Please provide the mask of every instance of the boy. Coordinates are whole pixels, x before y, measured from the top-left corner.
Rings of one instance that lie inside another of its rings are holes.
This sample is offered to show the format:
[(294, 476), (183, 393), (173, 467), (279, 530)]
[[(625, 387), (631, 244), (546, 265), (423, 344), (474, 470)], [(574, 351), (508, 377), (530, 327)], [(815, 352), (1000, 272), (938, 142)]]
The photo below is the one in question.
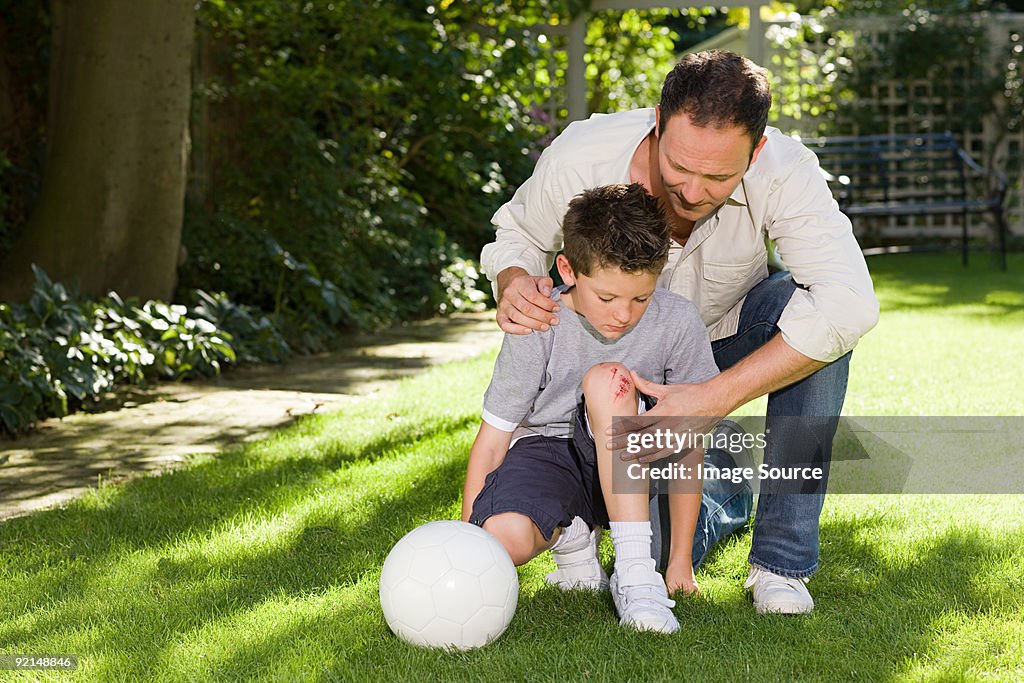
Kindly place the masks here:
[(652, 558), (648, 491), (616, 492), (612, 485), (612, 456), (603, 437), (614, 416), (635, 415), (649, 407), (649, 398), (638, 394), (630, 379), (629, 370), (661, 384), (700, 383), (718, 374), (705, 327), (692, 303), (655, 286), (668, 257), (670, 230), (659, 203), (638, 184), (607, 186), (585, 191), (570, 202), (563, 223), (564, 252), (555, 261), (564, 284), (550, 295), (559, 305), (560, 325), (529, 335), (506, 335), (483, 404), (483, 421), (471, 451), (463, 497), (462, 519), (481, 526), (499, 538), (517, 566), (551, 548), (558, 568), (546, 578), (560, 588), (605, 588), (610, 584), (596, 556), (597, 528), (608, 522), (616, 555), (610, 586), (621, 625), (669, 633), (679, 630), (668, 589), (692, 593), (698, 589), (693, 572), (694, 533), (701, 510), (701, 491), (670, 496), (672, 539), (665, 583)]

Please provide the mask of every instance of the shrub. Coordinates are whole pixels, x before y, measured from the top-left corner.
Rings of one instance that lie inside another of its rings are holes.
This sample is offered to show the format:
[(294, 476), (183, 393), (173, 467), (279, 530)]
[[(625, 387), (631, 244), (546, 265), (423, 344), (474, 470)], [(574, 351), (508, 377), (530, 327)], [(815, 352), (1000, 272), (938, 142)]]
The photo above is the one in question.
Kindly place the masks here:
[(158, 302), (123, 301), (113, 292), (99, 302), (85, 300), (59, 283), (52, 282), (41, 269), (34, 267), (36, 279), (30, 301), (20, 305), (0, 304), (0, 431), (15, 434), (30, 428), (40, 418), (65, 416), (100, 399), (105, 394), (124, 384), (143, 385), (151, 379), (188, 379), (218, 374), (226, 365), (283, 359), (289, 348), (270, 320), (245, 307), (235, 305), (223, 294), (196, 293), (199, 303), (195, 308)]
[(477, 24), (479, 17), (441, 16), (439, 10), (417, 3), (307, 3), (300, 8), (270, 0), (207, 0), (199, 5), (200, 36), (209, 56), (195, 85), (196, 111), (205, 113), (193, 126), (204, 126), (193, 153), (205, 170), (203, 187), (192, 186), (183, 235), (190, 256), (181, 272), (181, 287), (227, 291), (240, 301), (285, 319), (297, 351), (322, 349), (338, 329), (373, 328), (395, 321), (452, 311), (481, 298), (472, 279), (460, 279), (457, 287), (441, 274), (451, 265), (475, 256), (492, 235), (489, 218), (513, 183), (527, 174), (532, 161), (525, 151), (537, 134), (526, 106), (511, 85), (523, 79), (522, 50), (463, 31), (463, 23)]

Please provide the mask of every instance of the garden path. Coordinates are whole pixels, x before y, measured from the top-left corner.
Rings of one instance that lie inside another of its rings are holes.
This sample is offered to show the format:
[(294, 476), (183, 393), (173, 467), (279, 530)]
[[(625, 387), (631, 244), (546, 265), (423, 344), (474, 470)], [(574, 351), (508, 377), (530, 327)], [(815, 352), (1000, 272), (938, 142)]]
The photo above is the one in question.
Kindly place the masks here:
[(135, 390), (123, 397), (120, 407), (104, 412), (84, 413), (43, 421), (34, 434), (12, 440), (0, 440), (0, 521), (63, 504), (103, 481), (119, 480), (180, 466), (197, 454), (219, 452), (239, 443), (258, 439), (303, 415), (323, 411), (377, 390), (432, 365), (471, 357), (498, 346), (502, 337), (491, 313), (457, 315), (412, 323), (371, 334), (350, 336), (339, 351), (293, 359), (284, 364), (237, 368), (211, 381), (161, 384), (145, 390)]

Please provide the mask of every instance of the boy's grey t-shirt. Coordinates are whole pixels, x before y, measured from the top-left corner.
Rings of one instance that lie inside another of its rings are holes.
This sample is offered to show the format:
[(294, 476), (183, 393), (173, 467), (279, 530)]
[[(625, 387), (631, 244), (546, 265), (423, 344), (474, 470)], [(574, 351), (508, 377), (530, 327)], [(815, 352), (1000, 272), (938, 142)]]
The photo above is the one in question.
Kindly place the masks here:
[[(533, 434), (561, 437), (572, 436), (572, 417), (582, 393), (581, 380), (588, 369), (601, 362), (620, 362), (644, 378), (660, 384), (700, 383), (718, 374), (707, 331), (694, 305), (684, 298), (661, 288), (654, 290), (650, 304), (638, 324), (617, 340), (605, 339), (581, 316), (562, 303), (558, 312), (560, 323), (546, 331), (523, 335), (505, 334), (490, 384), (483, 399), (483, 420), (500, 430), (513, 433), (513, 439)], [(552, 299), (558, 301), (567, 288), (563, 286), (552, 291)]]

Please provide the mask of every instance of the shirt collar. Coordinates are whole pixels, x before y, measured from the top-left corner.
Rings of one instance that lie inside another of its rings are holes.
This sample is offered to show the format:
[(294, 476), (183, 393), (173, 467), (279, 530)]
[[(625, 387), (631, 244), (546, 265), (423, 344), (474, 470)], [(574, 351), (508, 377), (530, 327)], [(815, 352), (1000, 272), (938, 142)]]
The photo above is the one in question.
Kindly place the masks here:
[(744, 186), (742, 179), (735, 189), (727, 199), (726, 202), (703, 220), (698, 222), (698, 226), (703, 225), (709, 221), (718, 221), (720, 212), (723, 207), (730, 205), (747, 206), (747, 201)]
[(743, 206), (747, 206), (747, 201), (744, 188), (744, 183), (741, 179), (741, 181), (729, 197), (726, 203), (735, 203)]

